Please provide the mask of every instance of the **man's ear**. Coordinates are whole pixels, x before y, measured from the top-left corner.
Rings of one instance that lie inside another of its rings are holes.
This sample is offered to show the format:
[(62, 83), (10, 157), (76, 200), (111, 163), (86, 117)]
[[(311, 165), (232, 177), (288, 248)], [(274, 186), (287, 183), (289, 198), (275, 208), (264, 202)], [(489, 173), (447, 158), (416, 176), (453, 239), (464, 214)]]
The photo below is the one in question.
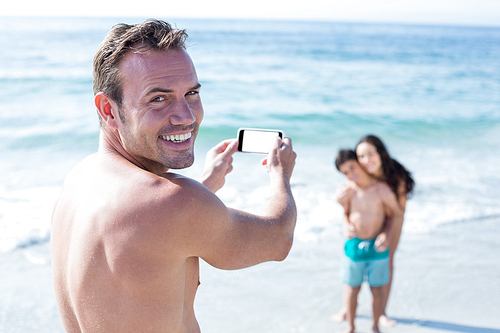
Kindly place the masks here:
[(102, 92), (100, 92), (95, 95), (94, 99), (95, 105), (103, 121), (108, 126), (112, 128), (118, 128), (117, 123), (117, 119), (119, 116), (118, 111), (119, 113), (118, 107), (115, 102)]

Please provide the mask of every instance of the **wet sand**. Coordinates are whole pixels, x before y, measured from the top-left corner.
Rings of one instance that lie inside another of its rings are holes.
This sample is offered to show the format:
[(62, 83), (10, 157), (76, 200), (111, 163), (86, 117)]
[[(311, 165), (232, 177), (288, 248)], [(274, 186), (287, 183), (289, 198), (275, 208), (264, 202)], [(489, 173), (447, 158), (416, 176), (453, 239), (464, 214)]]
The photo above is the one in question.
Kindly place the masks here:
[[(500, 333), (500, 283), (500, 266), (498, 262), (500, 247), (495, 230), (500, 222), (498, 218), (475, 221), (465, 221), (442, 226), (427, 233), (404, 233), (396, 259), (396, 270), (393, 289), (387, 313), (399, 322), (394, 328), (380, 328), (383, 333), (428, 333), (433, 332)], [(202, 263), (201, 284), (196, 303), (196, 310), (203, 332), (254, 332), (258, 333), (297, 332), (317, 333), (340, 332), (345, 328), (345, 323), (334, 323), (330, 317), (341, 307), (342, 287), (338, 274), (341, 246), (341, 237), (325, 234), (315, 242), (296, 242), (290, 256), (282, 263), (267, 263), (240, 271), (220, 271)], [(49, 244), (45, 243), (0, 255), (0, 331), (6, 333), (23, 332), (63, 332), (54, 300), (51, 276)], [(359, 298), (357, 332), (371, 332), (371, 298), (368, 286), (363, 286)]]

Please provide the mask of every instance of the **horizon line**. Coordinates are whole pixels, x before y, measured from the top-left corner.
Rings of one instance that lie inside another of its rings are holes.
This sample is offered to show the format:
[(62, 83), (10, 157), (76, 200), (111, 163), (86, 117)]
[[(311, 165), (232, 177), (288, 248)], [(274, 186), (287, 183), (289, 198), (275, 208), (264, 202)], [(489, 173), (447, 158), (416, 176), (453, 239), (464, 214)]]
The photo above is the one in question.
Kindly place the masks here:
[(10, 15), (0, 14), (0, 18), (23, 19), (28, 19), (32, 18), (36, 19), (53, 18), (68, 19), (66, 18), (89, 19), (103, 19), (126, 18), (145, 20), (155, 18), (159, 18), (164, 20), (172, 20), (176, 19), (183, 20), (210, 20), (244, 21), (293, 22), (305, 22), (357, 24), (395, 25), (419, 26), (454, 27), (493, 28), (500, 28), (500, 23), (494, 24), (471, 22), (448, 22), (426, 21), (415, 20), (411, 21), (407, 20), (403, 21), (404, 20), (351, 19), (328, 18), (320, 17), (306, 17), (302, 18), (296, 17), (232, 17), (222, 16), (218, 17), (214, 16), (193, 16), (189, 17), (183, 16), (172, 16), (166, 19), (164, 15), (160, 15), (156, 17), (149, 17), (141, 15), (87, 15), (60, 14), (42, 15)]

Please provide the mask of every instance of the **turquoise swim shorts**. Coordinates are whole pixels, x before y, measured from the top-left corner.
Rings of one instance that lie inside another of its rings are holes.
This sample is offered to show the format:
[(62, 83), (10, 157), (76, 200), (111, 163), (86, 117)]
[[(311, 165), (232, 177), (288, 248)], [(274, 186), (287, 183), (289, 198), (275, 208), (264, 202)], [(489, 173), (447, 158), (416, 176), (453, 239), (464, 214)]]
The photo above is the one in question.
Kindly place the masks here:
[(346, 256), (348, 256), (351, 260), (356, 261), (363, 261), (370, 260), (383, 259), (388, 258), (389, 254), (389, 249), (382, 252), (378, 252), (375, 248), (375, 242), (376, 238), (365, 240), (354, 237), (356, 238), (346, 240), (344, 248)]
[(352, 287), (357, 287), (361, 285), (363, 281), (367, 281), (370, 286), (375, 287), (383, 286), (389, 282), (389, 250), (382, 252), (376, 251), (374, 247), (375, 239), (368, 240), (364, 240), (357, 238), (346, 240), (345, 247), (345, 256), (343, 261), (341, 273), (342, 278), (342, 282)]

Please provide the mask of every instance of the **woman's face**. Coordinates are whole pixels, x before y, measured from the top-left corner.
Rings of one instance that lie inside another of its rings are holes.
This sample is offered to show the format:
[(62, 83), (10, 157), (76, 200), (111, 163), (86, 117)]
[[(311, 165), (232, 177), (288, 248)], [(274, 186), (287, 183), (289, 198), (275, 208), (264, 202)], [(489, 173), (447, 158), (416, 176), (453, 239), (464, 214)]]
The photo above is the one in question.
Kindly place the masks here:
[(377, 151), (375, 146), (367, 142), (363, 142), (357, 146), (356, 151), (357, 157), (360, 164), (370, 175), (377, 177), (382, 177), (383, 175), (382, 163), (381, 158)]

